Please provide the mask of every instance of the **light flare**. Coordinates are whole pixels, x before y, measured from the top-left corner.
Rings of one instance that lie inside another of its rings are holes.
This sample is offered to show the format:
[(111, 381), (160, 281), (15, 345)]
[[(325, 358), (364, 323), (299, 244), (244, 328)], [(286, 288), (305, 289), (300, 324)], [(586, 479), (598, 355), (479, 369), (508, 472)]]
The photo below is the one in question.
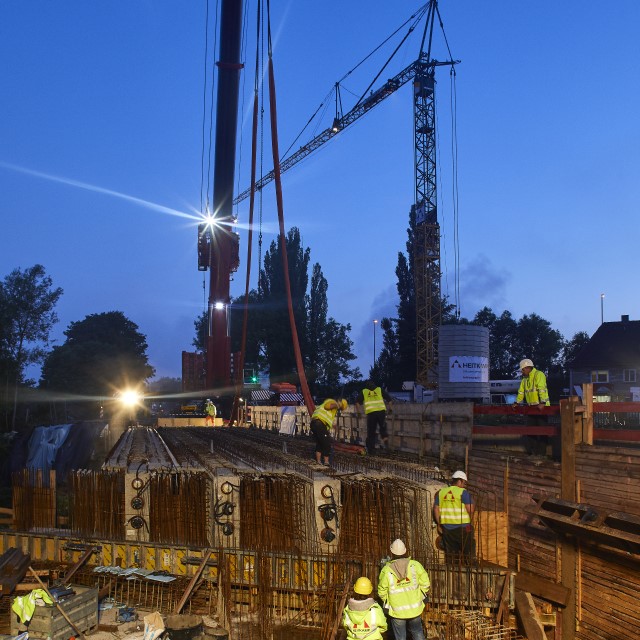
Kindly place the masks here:
[(142, 395), (137, 391), (132, 389), (128, 389), (120, 392), (119, 399), (122, 404), (128, 407), (133, 407), (139, 404), (142, 399)]
[(201, 218), (197, 216), (146, 200), (113, 190), (80, 181), (53, 175), (2, 162), (0, 162), (0, 166), (4, 168), (50, 181), (113, 197), (136, 204), (145, 208), (170, 215), (187, 219), (191, 221), (200, 222)]

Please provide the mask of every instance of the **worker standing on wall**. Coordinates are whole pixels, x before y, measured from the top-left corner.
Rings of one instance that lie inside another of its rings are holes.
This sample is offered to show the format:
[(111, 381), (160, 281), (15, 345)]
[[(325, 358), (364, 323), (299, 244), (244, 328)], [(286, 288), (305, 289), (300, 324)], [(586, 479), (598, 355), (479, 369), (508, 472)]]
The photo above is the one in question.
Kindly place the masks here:
[(390, 546), (392, 557), (382, 568), (378, 582), (378, 594), (388, 612), (390, 624), (395, 640), (406, 640), (408, 630), (414, 640), (425, 640), (421, 617), (425, 605), (424, 600), (430, 588), (430, 580), (428, 574), (422, 565), (408, 556), (406, 547), (402, 540), (396, 539)]
[(475, 508), (472, 497), (467, 490), (467, 476), (465, 472), (458, 470), (453, 473), (450, 485), (437, 492), (434, 501), (434, 516), (444, 549), (447, 563), (452, 564), (462, 561), (466, 564), (472, 563), (475, 559), (476, 546), (472, 521)]
[[(541, 409), (550, 405), (545, 374), (535, 368), (531, 359), (523, 359), (520, 363), (520, 368), (522, 377), (515, 404), (525, 404), (529, 406), (537, 406)], [(539, 416), (531, 416), (535, 418)]]
[(356, 580), (353, 589), (354, 594), (349, 600), (343, 611), (342, 624), (347, 633), (347, 640), (357, 640), (366, 638), (368, 640), (382, 640), (382, 635), (387, 629), (387, 620), (380, 606), (371, 596), (374, 587), (368, 577), (361, 577)]
[(310, 430), (316, 442), (315, 455), (316, 461), (320, 464), (329, 465), (329, 459), (331, 452), (331, 432), (336, 422), (336, 415), (339, 410), (344, 411), (348, 406), (347, 401), (343, 399), (339, 401), (332, 399), (327, 399), (322, 404), (317, 406), (311, 417)]
[[(514, 405), (526, 404), (530, 407), (537, 407), (540, 411), (546, 406), (550, 406), (546, 377), (543, 372), (536, 369), (531, 359), (523, 359), (519, 364), (522, 375), (519, 390)], [(529, 437), (527, 446), (529, 453), (545, 454), (548, 441), (547, 436), (534, 435)], [(537, 415), (527, 414), (527, 424), (531, 426), (541, 426), (546, 425), (548, 421), (547, 416), (542, 414)]]
[(375, 448), (378, 428), (379, 430), (382, 443), (384, 448), (388, 450), (388, 436), (386, 424), (386, 417), (387, 411), (391, 412), (392, 406), (392, 398), (387, 392), (377, 385), (371, 380), (367, 380), (365, 384), (365, 388), (361, 391), (356, 401), (356, 406), (358, 411), (360, 406), (364, 405), (364, 412), (366, 417), (367, 431), (366, 445), (367, 453), (371, 455), (375, 453)]
[(216, 407), (210, 399), (207, 399), (205, 405), (205, 426), (214, 426), (217, 413)]

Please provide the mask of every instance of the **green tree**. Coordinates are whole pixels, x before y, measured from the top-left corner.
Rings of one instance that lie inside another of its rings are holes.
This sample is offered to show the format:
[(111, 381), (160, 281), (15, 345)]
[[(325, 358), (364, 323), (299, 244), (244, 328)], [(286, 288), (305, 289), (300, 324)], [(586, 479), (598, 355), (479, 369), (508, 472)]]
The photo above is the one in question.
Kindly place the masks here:
[[(257, 371), (265, 367), (265, 363), (261, 348), (261, 341), (263, 330), (261, 319), (261, 310), (259, 294), (256, 290), (250, 290), (248, 297), (247, 330), (245, 350), (244, 368)], [(230, 315), (230, 332), (232, 353), (241, 351), (242, 335), (242, 330), (244, 319), (244, 294), (232, 300)]]
[(206, 352), (208, 331), (208, 315), (207, 311), (203, 311), (194, 321), (195, 333), (192, 344), (198, 352)]
[(150, 381), (147, 386), (148, 392), (157, 395), (164, 395), (180, 393), (182, 390), (182, 378), (166, 377), (160, 377), (160, 378)]
[(72, 322), (64, 333), (66, 337), (65, 343), (54, 348), (44, 361), (40, 386), (45, 389), (89, 396), (96, 398), (111, 397), (120, 390), (130, 387), (142, 387), (145, 381), (155, 373), (148, 361), (146, 337), (138, 331), (138, 326), (119, 311), (112, 311), (89, 315), (82, 321)]
[[(399, 332), (397, 328), (397, 320), (385, 317), (380, 322), (383, 337), (382, 342), (382, 348), (379, 355), (370, 371), (369, 377), (374, 380), (383, 387), (389, 389), (400, 389), (403, 382), (414, 378), (407, 378), (403, 376), (404, 371), (400, 364)], [(415, 375), (415, 363), (413, 370)]]
[(489, 375), (491, 379), (512, 379), (517, 369), (518, 363), (521, 358), (516, 352), (517, 334), (518, 323), (513, 318), (510, 312), (506, 310), (498, 317), (489, 307), (485, 307), (477, 312), (472, 321), (473, 324), (489, 328), (490, 352), (490, 371)]
[(322, 272), (320, 265), (317, 263), (313, 265), (310, 291), (307, 300), (308, 321), (307, 326), (307, 340), (309, 348), (305, 364), (310, 385), (314, 385), (317, 380), (323, 377), (322, 370), (331, 367), (331, 363), (327, 362), (325, 347), (327, 338), (326, 334), (328, 307), (327, 293), (328, 289), (328, 283)]
[(574, 334), (572, 338), (564, 344), (562, 356), (562, 365), (567, 377), (571, 366), (572, 361), (576, 358), (579, 353), (590, 340), (588, 333), (583, 331), (581, 331)]
[(550, 372), (561, 365), (561, 356), (565, 342), (561, 333), (551, 327), (551, 323), (534, 312), (523, 316), (518, 322), (516, 334), (516, 342), (514, 346), (514, 356), (531, 358), (539, 370)]
[(318, 395), (324, 396), (337, 392), (345, 380), (358, 380), (362, 377), (359, 368), (352, 368), (348, 363), (356, 358), (352, 351), (353, 343), (349, 336), (351, 325), (338, 323), (334, 318), (329, 318), (323, 330), (323, 342), (319, 351), (318, 361), (319, 365), (313, 391)]
[[(351, 326), (342, 324), (328, 316), (328, 283), (318, 262), (313, 265), (310, 284), (308, 274), (310, 259), (310, 248), (303, 248), (299, 230), (294, 227), (286, 235), (286, 245), (295, 321), (306, 375), (312, 392), (318, 394), (335, 393), (347, 378), (361, 379), (360, 371), (349, 364), (354, 359), (353, 344), (349, 336)], [(263, 268), (260, 273), (260, 291), (250, 291), (249, 302), (247, 340), (245, 354), (245, 365), (268, 371), (272, 381), (285, 381), (298, 382), (289, 318), (283, 269), (280, 235), (265, 254)], [(244, 295), (233, 300), (231, 312), (231, 338), (233, 351), (240, 350), (244, 303)], [(195, 321), (196, 333), (194, 345), (200, 344), (198, 336), (203, 320), (202, 316)]]
[[(262, 308), (262, 315), (263, 334), (261, 338), (267, 366), (272, 380), (277, 380), (297, 382), (295, 358), (289, 319), (284, 274), (282, 266), (282, 247), (280, 235), (277, 240), (273, 241), (264, 256), (263, 267), (260, 273), (260, 300)], [(308, 267), (310, 260), (310, 248), (303, 249), (299, 228), (292, 227), (286, 235), (286, 245), (293, 310), (301, 351), (307, 353), (305, 325), (307, 321), (305, 299), (308, 283)]]
[(38, 264), (24, 270), (14, 269), (0, 284), (0, 365), (2, 369), (4, 405), (8, 407), (12, 405), (11, 427), (15, 428), (18, 405), (18, 387), (25, 383), (24, 374), (27, 366), (41, 362), (45, 356), (51, 330), (58, 319), (54, 309), (63, 292), (62, 288), (54, 288), (52, 278), (47, 275), (43, 266)]
[[(383, 329), (383, 346), (378, 361), (370, 371), (370, 377), (391, 388), (399, 388), (402, 382), (415, 380), (417, 367), (417, 319), (414, 262), (415, 230), (416, 222), (415, 207), (411, 206), (409, 217), (409, 224), (407, 231), (406, 254), (399, 252), (396, 270), (398, 299), (397, 318), (385, 318), (388, 322), (380, 324)], [(441, 324), (468, 322), (458, 318), (455, 313), (456, 307), (445, 297), (437, 299), (441, 316)], [(382, 357), (384, 365), (378, 363)], [(397, 349), (393, 353), (388, 349)]]

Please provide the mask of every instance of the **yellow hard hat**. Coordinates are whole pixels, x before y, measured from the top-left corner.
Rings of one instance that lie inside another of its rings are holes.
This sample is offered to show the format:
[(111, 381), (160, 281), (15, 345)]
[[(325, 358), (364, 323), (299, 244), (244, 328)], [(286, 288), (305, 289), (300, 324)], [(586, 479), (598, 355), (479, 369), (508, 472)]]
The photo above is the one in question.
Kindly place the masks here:
[(354, 587), (354, 592), (361, 595), (367, 595), (371, 594), (373, 590), (373, 586), (370, 580), (366, 577), (361, 577), (356, 580)]
[(344, 399), (342, 399), (341, 401), (340, 399), (339, 406), (342, 411), (346, 410), (348, 406), (348, 402)]

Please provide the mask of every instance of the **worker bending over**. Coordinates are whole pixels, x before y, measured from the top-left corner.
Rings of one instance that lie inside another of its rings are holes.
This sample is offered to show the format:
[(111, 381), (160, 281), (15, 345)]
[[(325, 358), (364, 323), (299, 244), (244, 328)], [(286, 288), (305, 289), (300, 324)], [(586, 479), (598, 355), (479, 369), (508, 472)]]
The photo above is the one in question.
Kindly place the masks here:
[(315, 455), (316, 461), (320, 464), (329, 465), (329, 459), (331, 452), (331, 442), (332, 444), (331, 432), (336, 423), (336, 415), (340, 409), (343, 411), (348, 407), (347, 401), (343, 399), (338, 401), (331, 399), (326, 399), (321, 405), (317, 406), (311, 417), (310, 430), (316, 442)]

